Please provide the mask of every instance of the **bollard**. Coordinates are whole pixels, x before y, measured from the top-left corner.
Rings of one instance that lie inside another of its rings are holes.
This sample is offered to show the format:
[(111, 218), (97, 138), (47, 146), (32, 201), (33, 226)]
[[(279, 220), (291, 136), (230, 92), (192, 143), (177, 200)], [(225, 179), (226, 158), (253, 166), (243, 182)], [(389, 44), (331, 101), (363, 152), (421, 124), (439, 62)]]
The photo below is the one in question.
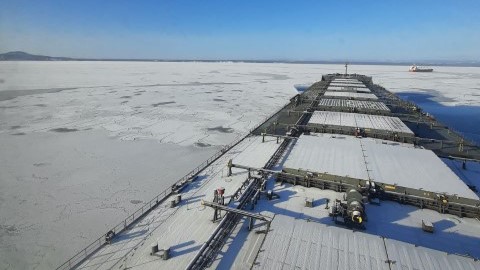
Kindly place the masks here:
[(228, 164), (227, 162), (228, 172), (227, 177), (230, 177), (232, 174), (232, 169), (233, 163), (232, 159), (229, 159)]
[(154, 255), (155, 254), (159, 251), (158, 248), (158, 244), (155, 244), (151, 246), (151, 251), (150, 255)]
[(170, 257), (170, 248), (168, 247), (165, 248), (161, 251), (163, 252), (161, 256), (163, 260), (168, 260)]
[(313, 198), (306, 198), (305, 201), (305, 206), (307, 207), (311, 207), (309, 208), (313, 207)]
[(105, 238), (105, 242), (109, 244), (110, 244), (112, 240), (115, 235), (115, 232), (112, 230), (111, 230), (106, 234)]
[(249, 222), (248, 229), (250, 232), (253, 228), (254, 223), (254, 219), (251, 217), (249, 217)]

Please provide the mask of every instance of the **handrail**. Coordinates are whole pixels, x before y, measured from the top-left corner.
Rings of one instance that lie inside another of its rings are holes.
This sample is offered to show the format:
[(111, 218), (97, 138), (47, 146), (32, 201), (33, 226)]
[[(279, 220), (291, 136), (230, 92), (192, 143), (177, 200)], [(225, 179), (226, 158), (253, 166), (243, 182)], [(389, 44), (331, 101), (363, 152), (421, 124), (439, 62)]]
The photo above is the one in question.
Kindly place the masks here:
[[(127, 229), (129, 226), (154, 208), (172, 193), (171, 187), (169, 187), (156, 196), (122, 221), (110, 230), (116, 234), (120, 233)], [(83, 249), (57, 268), (57, 270), (66, 269), (70, 269), (82, 261), (106, 243), (105, 236), (107, 234), (103, 234), (93, 242), (85, 248)], [(225, 146), (205, 161), (174, 183), (173, 185), (183, 182), (196, 175), (223, 154), (229, 149), (237, 144), (247, 136), (242, 137), (238, 136), (231, 144)]]
[[(271, 115), (266, 117), (258, 124), (253, 129), (252, 127), (246, 135), (240, 134), (235, 138), (233, 142), (224, 146), (212, 156), (192, 170), (173, 184), (172, 186), (182, 183), (195, 176), (228, 151), (253, 133), (257, 129), (267, 122), (292, 102), (288, 102), (282, 107)], [(129, 226), (137, 221), (147, 213), (157, 206), (173, 193), (171, 187), (164, 190), (163, 191), (126, 218), (110, 230), (116, 234), (120, 233), (129, 228)], [(72, 269), (82, 262), (105, 244), (107, 243), (105, 238), (106, 232), (86, 247), (78, 252), (65, 262), (55, 269), (57, 270)]]

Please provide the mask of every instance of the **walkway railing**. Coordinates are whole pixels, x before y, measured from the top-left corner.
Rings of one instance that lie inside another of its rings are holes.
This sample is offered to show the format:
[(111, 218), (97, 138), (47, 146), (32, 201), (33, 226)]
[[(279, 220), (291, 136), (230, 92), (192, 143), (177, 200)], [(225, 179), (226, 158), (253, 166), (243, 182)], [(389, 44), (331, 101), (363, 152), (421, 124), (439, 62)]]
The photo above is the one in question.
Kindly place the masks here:
[(250, 129), (247, 135), (239, 134), (232, 143), (226, 145), (212, 156), (174, 183), (171, 187), (164, 190), (163, 191), (126, 218), (106, 233), (102, 235), (86, 247), (77, 253), (56, 269), (58, 270), (71, 269), (77, 266), (87, 258), (107, 243), (105, 237), (111, 230), (115, 235), (121, 233), (129, 228), (129, 226), (137, 221), (161, 203), (172, 194), (172, 187), (178, 184), (184, 183), (199, 173), (220, 157), (225, 153), (238, 144), (250, 135), (257, 129), (267, 122), (291, 103), (289, 102), (270, 116), (265, 117), (262, 122), (261, 122), (254, 127)]

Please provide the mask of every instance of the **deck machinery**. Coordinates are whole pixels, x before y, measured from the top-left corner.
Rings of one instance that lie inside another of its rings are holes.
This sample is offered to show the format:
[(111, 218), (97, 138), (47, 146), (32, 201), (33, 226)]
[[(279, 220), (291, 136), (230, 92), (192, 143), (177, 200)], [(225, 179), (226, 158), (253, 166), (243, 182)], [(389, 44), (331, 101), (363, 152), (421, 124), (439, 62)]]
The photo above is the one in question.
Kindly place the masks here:
[(350, 189), (345, 196), (345, 202), (338, 200), (335, 201), (333, 206), (330, 209), (329, 215), (333, 217), (334, 221), (337, 223), (344, 224), (350, 227), (357, 227), (363, 229), (365, 228), (364, 222), (367, 221), (363, 200), (363, 196), (358, 190), (354, 189)]
[(329, 214), (337, 224), (341, 224), (351, 228), (365, 229), (365, 223), (368, 219), (364, 204), (368, 202), (374, 204), (380, 204), (379, 195), (381, 191), (376, 188), (375, 183), (368, 181), (365, 187), (352, 188), (347, 191), (344, 196), (344, 200), (336, 200), (330, 208), (329, 210)]

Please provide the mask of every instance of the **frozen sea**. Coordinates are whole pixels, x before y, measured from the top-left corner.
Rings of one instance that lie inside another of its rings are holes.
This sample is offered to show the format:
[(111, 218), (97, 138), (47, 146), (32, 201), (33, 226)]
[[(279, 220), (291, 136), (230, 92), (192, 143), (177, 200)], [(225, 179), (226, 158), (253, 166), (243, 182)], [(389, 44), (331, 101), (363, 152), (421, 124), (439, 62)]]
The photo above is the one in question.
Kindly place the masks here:
[[(199, 63), (131, 62), (0, 62), (0, 269), (52, 269), (105, 232), (147, 201), (168, 187), (174, 182), (238, 136), (242, 136), (296, 94), (294, 85), (312, 83), (320, 79), (322, 74), (343, 72), (343, 65), (321, 65), (245, 63)], [(480, 133), (480, 68), (454, 67), (434, 67), (434, 73), (409, 73), (406, 66), (353, 66), (348, 67), (350, 72), (373, 76), (374, 82), (409, 99), (422, 103), (426, 110), (435, 113), (440, 120), (453, 125), (474, 140)]]

